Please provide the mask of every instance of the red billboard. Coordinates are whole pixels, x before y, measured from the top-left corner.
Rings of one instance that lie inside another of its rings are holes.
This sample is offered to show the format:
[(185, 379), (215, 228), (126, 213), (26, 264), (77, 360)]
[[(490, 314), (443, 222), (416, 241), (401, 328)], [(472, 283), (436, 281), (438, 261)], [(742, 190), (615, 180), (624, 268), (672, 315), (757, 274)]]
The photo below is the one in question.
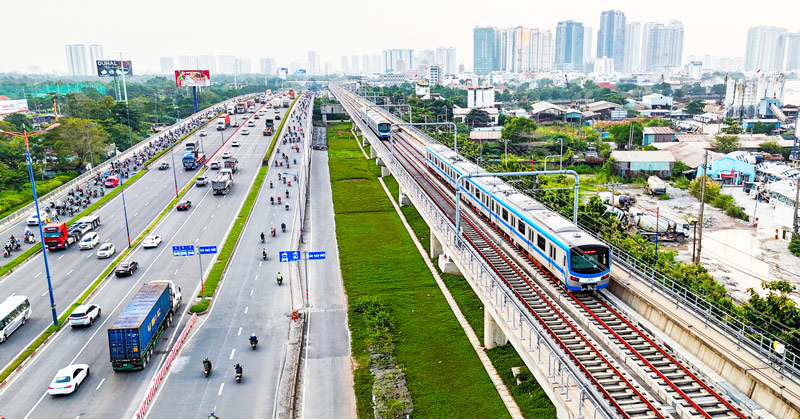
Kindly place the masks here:
[(179, 87), (206, 87), (211, 85), (209, 70), (175, 70), (175, 75), (176, 85)]

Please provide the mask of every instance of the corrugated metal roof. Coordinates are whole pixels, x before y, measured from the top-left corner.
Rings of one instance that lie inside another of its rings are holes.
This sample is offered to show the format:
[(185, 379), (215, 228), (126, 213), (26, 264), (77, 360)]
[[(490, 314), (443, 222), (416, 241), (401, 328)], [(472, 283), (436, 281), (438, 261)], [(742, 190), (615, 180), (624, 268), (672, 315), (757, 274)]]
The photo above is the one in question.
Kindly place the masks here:
[(659, 150), (657, 151), (611, 151), (611, 157), (620, 162), (676, 162), (672, 152)]
[(665, 135), (674, 134), (674, 132), (671, 128), (667, 127), (644, 127), (643, 132), (644, 134), (648, 134)]
[(500, 139), (502, 135), (502, 131), (470, 131), (470, 139), (475, 140), (496, 140)]

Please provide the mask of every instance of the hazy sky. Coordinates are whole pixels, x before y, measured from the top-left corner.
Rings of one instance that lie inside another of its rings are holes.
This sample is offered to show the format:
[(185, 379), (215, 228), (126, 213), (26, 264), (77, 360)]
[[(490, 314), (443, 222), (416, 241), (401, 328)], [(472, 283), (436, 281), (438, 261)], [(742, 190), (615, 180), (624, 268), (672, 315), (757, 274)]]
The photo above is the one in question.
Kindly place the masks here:
[(85, 0), (3, 0), (2, 25), (6, 41), (0, 50), (0, 72), (23, 71), (30, 65), (40, 66), (44, 72), (66, 73), (65, 43), (103, 44), (107, 60), (116, 58), (121, 50), (132, 61), (136, 73), (158, 70), (160, 56), (197, 55), (232, 55), (252, 59), (253, 71), (257, 70), (259, 57), (275, 57), (279, 66), (288, 66), (288, 62), (306, 62), (308, 49), (319, 51), (322, 64), (330, 61), (335, 69), (340, 67), (342, 55), (375, 54), (386, 48), (430, 49), (440, 46), (456, 46), (458, 62), (472, 68), (472, 31), (475, 26), (522, 26), (554, 30), (558, 21), (574, 19), (597, 31), (601, 11), (614, 8), (624, 11), (629, 22), (681, 20), (685, 27), (684, 55), (743, 56), (747, 29), (752, 26), (767, 25), (783, 27), (794, 33), (800, 31), (800, 2), (783, 0), (773, 3), (746, 2), (739, 0), (675, 0), (663, 2), (623, 0), (519, 1), (419, 1), (334, 0), (241, 2), (162, 0), (109, 1)]

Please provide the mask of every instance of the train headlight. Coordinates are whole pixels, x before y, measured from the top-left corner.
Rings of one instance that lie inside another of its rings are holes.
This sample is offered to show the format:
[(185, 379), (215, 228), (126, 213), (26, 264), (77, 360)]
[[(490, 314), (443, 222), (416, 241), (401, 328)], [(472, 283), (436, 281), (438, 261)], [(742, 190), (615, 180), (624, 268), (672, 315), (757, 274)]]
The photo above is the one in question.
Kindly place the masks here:
[(609, 274), (605, 274), (607, 275), (603, 275), (602, 278), (603, 279), (607, 279), (609, 276)]

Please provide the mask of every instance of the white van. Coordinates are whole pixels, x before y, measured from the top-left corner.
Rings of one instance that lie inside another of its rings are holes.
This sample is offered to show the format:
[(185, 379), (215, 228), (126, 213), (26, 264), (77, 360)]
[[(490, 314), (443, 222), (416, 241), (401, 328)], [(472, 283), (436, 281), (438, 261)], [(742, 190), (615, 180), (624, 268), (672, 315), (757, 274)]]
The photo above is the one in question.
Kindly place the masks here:
[(31, 313), (31, 309), (29, 301), (26, 296), (18, 295), (8, 297), (3, 303), (0, 303), (0, 342), (5, 342), (10, 334), (12, 333), (30, 317)]

